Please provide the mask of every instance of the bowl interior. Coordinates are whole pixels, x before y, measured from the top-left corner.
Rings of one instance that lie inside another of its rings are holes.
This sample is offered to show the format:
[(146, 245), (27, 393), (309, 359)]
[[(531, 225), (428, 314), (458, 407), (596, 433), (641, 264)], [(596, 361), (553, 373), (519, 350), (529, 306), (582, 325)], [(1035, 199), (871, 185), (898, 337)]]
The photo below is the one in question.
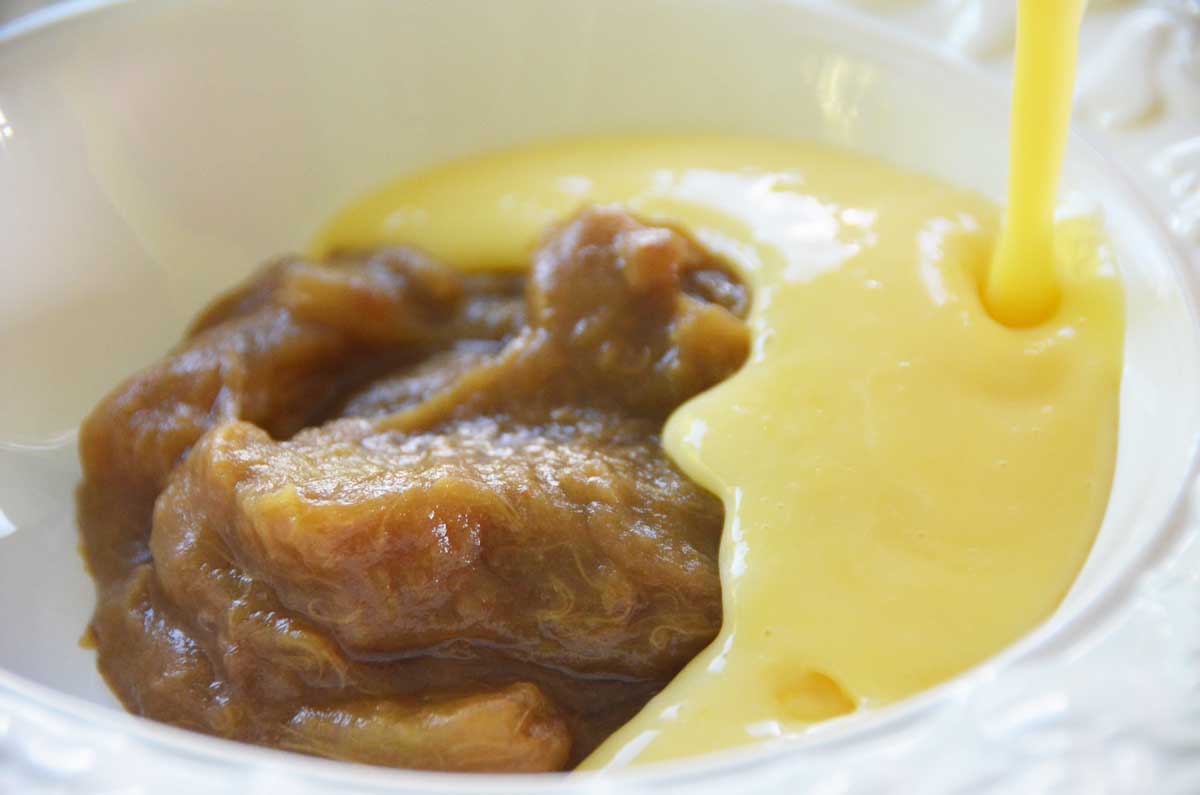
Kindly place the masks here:
[[(1007, 115), (1004, 92), (964, 65), (952, 65), (853, 15), (803, 3), (735, 0), (515, 0), (499, 4), (464, 0), (259, 0), (197, 0), (193, 2), (116, 4), (39, 29), (0, 34), (0, 236), (4, 287), (0, 295), (0, 627), (0, 669), (98, 704), (115, 704), (78, 639), (90, 613), (93, 589), (78, 557), (71, 496), (79, 475), (72, 432), (82, 415), (118, 380), (163, 352), (203, 302), (271, 256), (302, 247), (338, 207), (384, 180), (455, 156), (548, 137), (585, 133), (706, 130), (812, 139), (860, 151), (1000, 197), (1005, 169)], [(1117, 476), (1100, 538), (1075, 588), (1038, 637), (1051, 639), (1139, 564), (1158, 537), (1186, 478), (1200, 410), (1200, 350), (1183, 265), (1164, 234), (1107, 161), (1075, 140), (1065, 187), (1103, 205), (1127, 287), (1128, 327)]]

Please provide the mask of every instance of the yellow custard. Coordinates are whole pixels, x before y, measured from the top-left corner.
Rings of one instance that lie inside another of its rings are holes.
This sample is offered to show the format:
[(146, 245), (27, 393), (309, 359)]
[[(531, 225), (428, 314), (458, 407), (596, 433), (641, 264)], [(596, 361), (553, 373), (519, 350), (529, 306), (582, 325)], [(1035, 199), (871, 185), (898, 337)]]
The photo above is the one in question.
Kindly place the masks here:
[(867, 159), (796, 142), (693, 136), (568, 141), (461, 161), (394, 184), (343, 213), (322, 233), (317, 251), (406, 242), (466, 268), (524, 265), (544, 228), (585, 203), (621, 203), (646, 218), (677, 221), (738, 269), (754, 288), (752, 359), (736, 377), (678, 409), (665, 428), (664, 444), (681, 468), (724, 499), (727, 515), (720, 560), (725, 612), (722, 633), (657, 698), (583, 764), (586, 769), (670, 759), (801, 732), (812, 723), (867, 705), (886, 704), (943, 681), (1000, 650), (1047, 617), (1065, 595), (1089, 552), (1107, 503), (1116, 449), (1124, 315), (1119, 281), (1094, 224), (1085, 217), (1060, 223), (1055, 237), (1059, 297), (1054, 317), (1033, 329), (1008, 329), (989, 316), (979, 296), (994, 243), (998, 209), (983, 198)]
[(1020, 0), (1010, 140), (1008, 204), (1002, 231), (984, 294), (991, 314), (1010, 326), (1029, 326), (1046, 320), (1053, 314), (1060, 293), (1052, 264), (1054, 257), (1054, 213), (1070, 118), (1079, 29), (1086, 0)]

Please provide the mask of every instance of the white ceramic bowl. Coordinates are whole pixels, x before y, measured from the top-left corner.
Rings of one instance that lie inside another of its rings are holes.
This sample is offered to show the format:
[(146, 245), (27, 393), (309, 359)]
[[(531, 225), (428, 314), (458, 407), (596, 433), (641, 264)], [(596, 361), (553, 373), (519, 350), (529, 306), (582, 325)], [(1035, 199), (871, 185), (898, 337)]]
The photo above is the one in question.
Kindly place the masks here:
[(771, 791), (815, 781), (856, 792), (871, 781), (930, 780), (920, 760), (972, 751), (940, 727), (990, 719), (968, 695), (1079, 647), (1100, 631), (1155, 555), (1171, 543), (1172, 514), (1190, 476), (1200, 416), (1200, 342), (1184, 258), (1112, 163), (1075, 138), (1065, 186), (1098, 202), (1106, 213), (1127, 286), (1128, 326), (1117, 473), (1110, 506), (1092, 556), (1072, 593), (1050, 621), (995, 659), (956, 680), (902, 704), (821, 726), (803, 738), (671, 767), (602, 777), (462, 777), (356, 767), (241, 746), (164, 727), (121, 713), (77, 641), (91, 611), (93, 590), (78, 558), (71, 492), (79, 477), (72, 430), (91, 405), (121, 377), (161, 354), (203, 302), (269, 256), (302, 247), (333, 210), (384, 180), (455, 156), (550, 136), (632, 130), (723, 131), (814, 139), (864, 152), (1000, 197), (1003, 185), (1007, 101), (1002, 89), (966, 65), (925, 51), (901, 35), (826, 4), (763, 0), (258, 0), (197, 0), (193, 2), (78, 3), (0, 32), (0, 668), (0, 790), (20, 791), (217, 791), (448, 791), (496, 792), (587, 791)]

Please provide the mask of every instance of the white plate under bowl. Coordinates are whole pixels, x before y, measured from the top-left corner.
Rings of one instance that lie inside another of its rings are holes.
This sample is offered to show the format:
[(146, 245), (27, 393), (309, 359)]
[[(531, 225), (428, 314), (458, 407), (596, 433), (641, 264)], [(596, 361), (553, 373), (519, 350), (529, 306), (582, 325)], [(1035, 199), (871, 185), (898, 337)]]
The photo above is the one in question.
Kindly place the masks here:
[(855, 792), (871, 781), (930, 782), (929, 748), (947, 758), (978, 758), (967, 736), (935, 736), (967, 702), (961, 696), (1078, 649), (1098, 634), (1155, 554), (1171, 543), (1172, 515), (1189, 480), (1200, 415), (1200, 346), (1185, 263), (1162, 227), (1110, 162), (1076, 138), (1069, 159), (1065, 186), (1098, 202), (1106, 214), (1127, 288), (1128, 325), (1117, 474), (1107, 515), (1086, 570), (1061, 608), (1044, 626), (981, 667), (908, 702), (827, 724), (798, 739), (667, 767), (598, 777), (465, 777), (356, 767), (237, 745), (159, 726), (121, 713), (95, 671), (93, 655), (77, 645), (94, 597), (78, 556), (71, 494), (79, 475), (71, 431), (107, 388), (163, 351), (203, 302), (272, 255), (303, 247), (330, 213), (382, 181), (460, 155), (553, 136), (636, 131), (719, 131), (811, 139), (852, 149), (1000, 197), (1005, 167), (1006, 99), (1003, 90), (966, 65), (932, 55), (895, 32), (823, 4), (762, 0), (255, 0), (197, 0), (193, 2), (75, 3), (54, 24), (19, 24), (0, 34), (0, 639), (0, 791), (200, 792), (417, 791), (523, 792), (561, 791), (776, 791), (819, 780)]

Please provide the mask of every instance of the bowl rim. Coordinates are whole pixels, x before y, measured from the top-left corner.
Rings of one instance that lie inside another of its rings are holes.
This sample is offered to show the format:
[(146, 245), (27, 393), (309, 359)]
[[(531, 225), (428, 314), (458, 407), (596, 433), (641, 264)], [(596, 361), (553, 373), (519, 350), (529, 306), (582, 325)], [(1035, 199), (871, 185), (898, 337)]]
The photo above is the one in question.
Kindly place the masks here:
[[(1177, 547), (1185, 534), (1180, 519), (1191, 486), (1200, 470), (1200, 427), (1190, 429), (1187, 462), (1171, 485), (1175, 495), (1156, 520), (1156, 530), (1132, 549), (1116, 570), (1094, 585), (1087, 599), (1063, 616), (1057, 611), (1003, 650), (950, 679), (909, 698), (815, 726), (799, 735), (685, 759), (614, 770), (541, 774), (468, 774), (396, 769), (324, 759), (222, 739), (164, 724), (65, 693), (0, 667), (0, 694), (14, 698), (19, 708), (47, 713), (138, 739), (151, 750), (193, 760), (252, 768), (286, 769), (287, 773), (308, 775), (321, 784), (357, 787), (372, 792), (434, 792), (547, 793), (598, 781), (613, 785), (685, 784), (746, 775), (809, 752), (839, 748), (891, 734), (950, 706), (955, 699), (984, 681), (1065, 641), (1073, 645), (1100, 631), (1130, 599), (1140, 580)], [(856, 28), (874, 41), (887, 41), (891, 47), (871, 49), (856, 41), (855, 46), (872, 64), (904, 70), (915, 77), (951, 72), (957, 82), (975, 84), (979, 91), (967, 100), (973, 107), (983, 105), (981, 95), (1009, 99), (1008, 85), (956, 50), (934, 47), (910, 31), (891, 26), (860, 11), (821, 0), (753, 0), (761, 5), (807, 10), (833, 19), (843, 28)], [(1073, 125), (1068, 160), (1083, 160), (1117, 186), (1138, 224), (1161, 244), (1180, 287), (1190, 327), (1200, 331), (1200, 254), (1191, 253), (1163, 221), (1162, 211), (1123, 164), (1108, 155), (1098, 137)], [(0, 49), (85, 17), (132, 5), (131, 0), (62, 0), (0, 25)], [(1189, 353), (1200, 358), (1200, 346)], [(703, 0), (728, 4), (732, 0)]]

